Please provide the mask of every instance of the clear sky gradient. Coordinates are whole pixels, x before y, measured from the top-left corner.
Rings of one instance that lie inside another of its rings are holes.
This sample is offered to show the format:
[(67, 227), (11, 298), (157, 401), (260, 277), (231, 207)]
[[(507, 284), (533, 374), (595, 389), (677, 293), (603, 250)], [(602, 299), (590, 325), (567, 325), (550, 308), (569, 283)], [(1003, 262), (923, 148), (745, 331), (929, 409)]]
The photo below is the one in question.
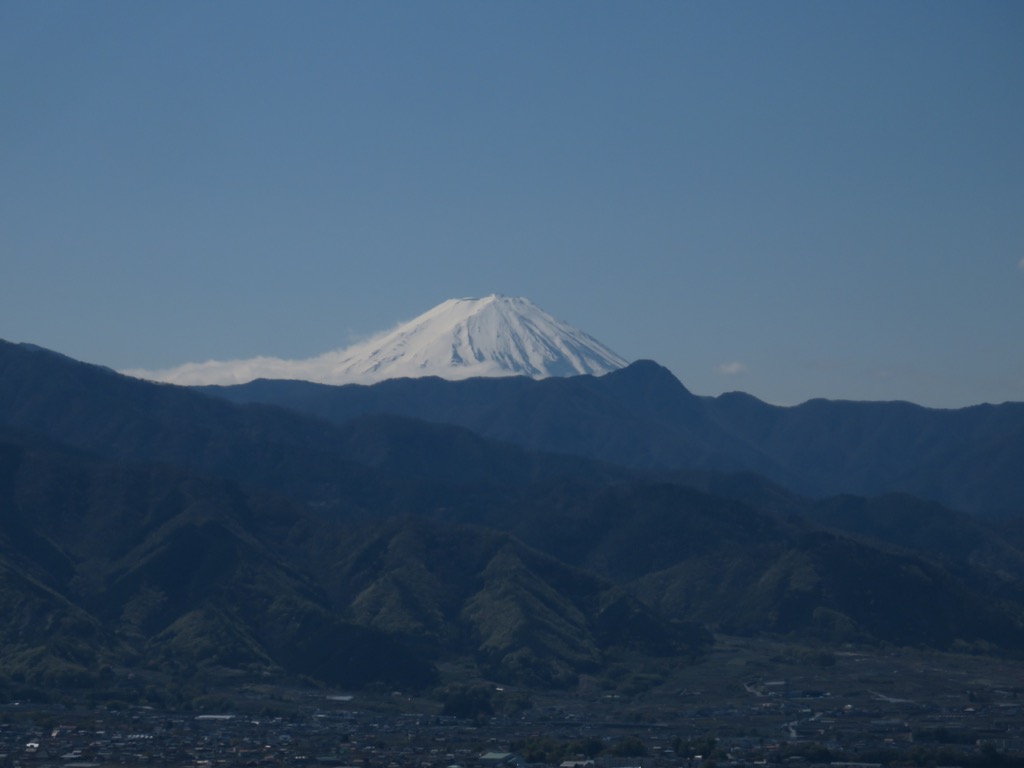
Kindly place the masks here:
[(523, 296), (632, 359), (655, 358), (699, 395), (741, 389), (770, 402), (793, 404), (813, 397), (908, 400), (941, 408), (1024, 399), (1024, 2), (356, 2), (68, 2), (4, 0), (0, 4), (0, 338), (31, 342), (114, 368), (167, 368), (184, 362), (268, 355), (300, 359), (334, 349), (406, 320), (449, 298), (499, 293)]

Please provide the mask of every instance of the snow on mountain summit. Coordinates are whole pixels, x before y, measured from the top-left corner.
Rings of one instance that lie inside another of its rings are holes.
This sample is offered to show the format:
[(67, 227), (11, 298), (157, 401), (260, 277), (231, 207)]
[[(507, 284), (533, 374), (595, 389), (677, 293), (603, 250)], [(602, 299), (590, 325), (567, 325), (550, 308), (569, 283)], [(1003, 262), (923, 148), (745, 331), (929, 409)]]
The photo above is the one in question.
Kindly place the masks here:
[(454, 379), (482, 376), (526, 375), (535, 378), (584, 374), (602, 374), (624, 366), (626, 361), (585, 333), (552, 317), (526, 299), (492, 295), (487, 297), (449, 300), (389, 333), (343, 351), (337, 361), (337, 373), (359, 379), (374, 379), (434, 375)]
[(392, 378), (434, 376), (449, 379), (521, 375), (537, 378), (586, 374), (600, 375), (625, 366), (627, 361), (585, 333), (549, 315), (525, 298), (492, 295), (482, 298), (451, 299), (385, 333), (349, 347), (304, 360), (286, 360), (264, 357), (247, 360), (197, 362), (162, 371), (125, 371), (137, 377), (180, 384), (239, 384), (258, 378), (293, 379), (332, 384), (357, 383), (367, 384)]

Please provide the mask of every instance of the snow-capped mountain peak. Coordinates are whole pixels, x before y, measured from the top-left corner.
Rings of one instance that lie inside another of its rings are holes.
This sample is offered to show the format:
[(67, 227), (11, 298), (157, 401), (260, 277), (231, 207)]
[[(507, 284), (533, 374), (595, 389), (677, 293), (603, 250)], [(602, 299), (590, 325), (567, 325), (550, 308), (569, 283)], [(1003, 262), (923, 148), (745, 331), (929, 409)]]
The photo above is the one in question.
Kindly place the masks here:
[(372, 383), (390, 378), (436, 376), (448, 379), (461, 379), (479, 376), (528, 376), (536, 378), (585, 374), (600, 375), (625, 366), (627, 361), (582, 331), (551, 316), (526, 299), (493, 294), (484, 298), (450, 299), (410, 321), (353, 346), (305, 360), (284, 360), (271, 358), (190, 364), (164, 371), (126, 371), (138, 377), (181, 384), (237, 384), (259, 378), (296, 379), (332, 384), (353, 383)]

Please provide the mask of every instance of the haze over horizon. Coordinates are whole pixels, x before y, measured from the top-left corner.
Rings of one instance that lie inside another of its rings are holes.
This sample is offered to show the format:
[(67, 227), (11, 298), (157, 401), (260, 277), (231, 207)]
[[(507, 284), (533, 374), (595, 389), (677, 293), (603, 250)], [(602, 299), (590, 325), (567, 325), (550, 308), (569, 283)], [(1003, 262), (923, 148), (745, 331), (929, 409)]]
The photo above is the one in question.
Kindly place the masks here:
[(812, 398), (905, 400), (942, 408), (1024, 398), (1024, 7), (1014, 2), (812, 3), (307, 3), (249, 2), (140, 4), (115, 0), (88, 5), (59, 1), (0, 4), (0, 95), (5, 106), (0, 145), (0, 339), (29, 342), (114, 369), (158, 369), (207, 360), (313, 357), (391, 328), (447, 299), (496, 293), (527, 298), (629, 359), (654, 358), (698, 395), (741, 389), (771, 403), (794, 404)]

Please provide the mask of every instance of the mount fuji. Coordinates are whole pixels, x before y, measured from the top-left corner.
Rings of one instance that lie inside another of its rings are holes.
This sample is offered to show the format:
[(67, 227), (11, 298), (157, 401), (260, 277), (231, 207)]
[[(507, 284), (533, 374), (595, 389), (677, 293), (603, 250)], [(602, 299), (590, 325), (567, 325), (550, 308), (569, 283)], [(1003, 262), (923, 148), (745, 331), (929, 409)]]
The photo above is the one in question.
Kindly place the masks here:
[(259, 378), (301, 380), (325, 384), (374, 383), (387, 379), (435, 376), (454, 381), (474, 377), (526, 376), (537, 379), (588, 374), (601, 375), (628, 365), (626, 360), (587, 334), (551, 316), (526, 299), (493, 294), (483, 298), (450, 299), (414, 319), (359, 344), (300, 361), (266, 357), (241, 360), (196, 362), (165, 370), (128, 370), (123, 373), (139, 378), (183, 385), (239, 385)]

